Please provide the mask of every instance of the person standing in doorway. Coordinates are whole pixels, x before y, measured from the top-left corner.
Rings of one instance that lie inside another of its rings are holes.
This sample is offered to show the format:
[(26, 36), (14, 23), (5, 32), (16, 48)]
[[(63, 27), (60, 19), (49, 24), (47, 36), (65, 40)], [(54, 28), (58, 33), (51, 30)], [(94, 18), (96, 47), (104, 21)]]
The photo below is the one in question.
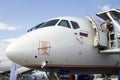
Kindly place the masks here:
[[(114, 40), (114, 36), (115, 32), (114, 34), (114, 28), (113, 24), (112, 24), (110, 19), (107, 19), (106, 22), (106, 29), (103, 30), (103, 27), (102, 30), (103, 32), (107, 32), (107, 37), (109, 42), (109, 38), (111, 40)], [(104, 22), (100, 25), (102, 27), (104, 23), (105, 25), (105, 22)], [(111, 42), (111, 48), (113, 46), (113, 42)], [(110, 37), (109, 35), (110, 33)]]

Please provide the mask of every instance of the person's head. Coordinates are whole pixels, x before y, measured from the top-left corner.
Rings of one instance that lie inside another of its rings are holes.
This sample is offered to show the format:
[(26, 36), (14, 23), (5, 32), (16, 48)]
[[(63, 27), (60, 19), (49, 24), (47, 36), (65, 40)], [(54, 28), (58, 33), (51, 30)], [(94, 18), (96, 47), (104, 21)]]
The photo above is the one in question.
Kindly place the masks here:
[(106, 22), (108, 24), (110, 24), (111, 20), (110, 22), (110, 19), (107, 19)]

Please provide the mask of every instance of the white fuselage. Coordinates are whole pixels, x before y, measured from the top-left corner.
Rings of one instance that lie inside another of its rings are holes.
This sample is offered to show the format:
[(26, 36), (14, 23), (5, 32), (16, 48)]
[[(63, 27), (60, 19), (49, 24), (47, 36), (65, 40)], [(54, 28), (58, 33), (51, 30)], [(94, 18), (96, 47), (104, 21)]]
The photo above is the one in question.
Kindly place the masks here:
[[(8, 58), (17, 63), (25, 66), (32, 67), (41, 66), (44, 61), (48, 62), (46, 66), (51, 67), (92, 67), (117, 67), (115, 68), (120, 67), (119, 60), (120, 60), (119, 55), (109, 55), (101, 54), (97, 51), (99, 50), (93, 46), (94, 39), (95, 33), (90, 23), (81, 19), (77, 18), (69, 17), (62, 17), (54, 19), (61, 19), (53, 26), (51, 26), (37, 29), (27, 33), (21, 37), (19, 38), (14, 42), (9, 45), (6, 50), (6, 55), (7, 53)], [(58, 25), (61, 20), (68, 20), (71, 27), (72, 28), (67, 28), (62, 26), (58, 26)], [(71, 21), (75, 21), (79, 24), (80, 28), (74, 29), (73, 28), (70, 22)], [(43, 47), (41, 47), (42, 45), (43, 43)], [(83, 34), (84, 33), (86, 34)]]

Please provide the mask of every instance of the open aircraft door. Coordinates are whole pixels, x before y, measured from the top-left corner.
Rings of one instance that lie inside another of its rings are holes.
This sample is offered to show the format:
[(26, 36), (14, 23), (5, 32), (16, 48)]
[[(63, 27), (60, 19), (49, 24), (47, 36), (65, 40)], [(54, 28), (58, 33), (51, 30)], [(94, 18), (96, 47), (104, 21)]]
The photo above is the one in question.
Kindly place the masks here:
[[(96, 14), (98, 16), (102, 19), (105, 20), (110, 19), (114, 27), (114, 32), (113, 33), (109, 33), (109, 42), (108, 40), (109, 46), (108, 44), (109, 48), (105, 50), (101, 50), (100, 53), (104, 53), (113, 54), (120, 54), (120, 9), (111, 9), (109, 10), (103, 11)], [(114, 34), (114, 40), (111, 40), (110, 38), (110, 34)], [(113, 43), (113, 45), (110, 44)]]
[(96, 19), (92, 18), (94, 17), (88, 16), (87, 17), (87, 18), (91, 24), (95, 32), (94, 41), (94, 47), (96, 47), (100, 49), (106, 49), (107, 47), (107, 33), (106, 32), (102, 32), (102, 30), (100, 26), (101, 22)]

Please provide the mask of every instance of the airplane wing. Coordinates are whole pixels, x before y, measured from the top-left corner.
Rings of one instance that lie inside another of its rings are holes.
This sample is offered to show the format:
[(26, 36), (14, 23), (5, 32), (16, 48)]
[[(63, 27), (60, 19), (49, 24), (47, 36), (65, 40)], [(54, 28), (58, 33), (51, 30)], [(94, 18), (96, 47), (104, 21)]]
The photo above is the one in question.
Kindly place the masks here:
[(17, 73), (20, 74), (28, 71), (32, 69), (24, 67), (23, 67), (21, 67), (17, 69)]
[(0, 70), (1, 72), (5, 72), (10, 70), (10, 66), (12, 62), (12, 61), (5, 59), (1, 59), (0, 62)]
[(4, 71), (0, 71), (0, 73), (4, 73)]
[[(10, 67), (12, 63), (12, 61), (5, 59), (1, 59), (0, 62), (0, 73), (3, 73), (7, 71), (10, 71)], [(17, 72), (18, 74), (23, 73), (30, 70), (29, 68), (23, 67), (19, 65), (17, 67)]]

